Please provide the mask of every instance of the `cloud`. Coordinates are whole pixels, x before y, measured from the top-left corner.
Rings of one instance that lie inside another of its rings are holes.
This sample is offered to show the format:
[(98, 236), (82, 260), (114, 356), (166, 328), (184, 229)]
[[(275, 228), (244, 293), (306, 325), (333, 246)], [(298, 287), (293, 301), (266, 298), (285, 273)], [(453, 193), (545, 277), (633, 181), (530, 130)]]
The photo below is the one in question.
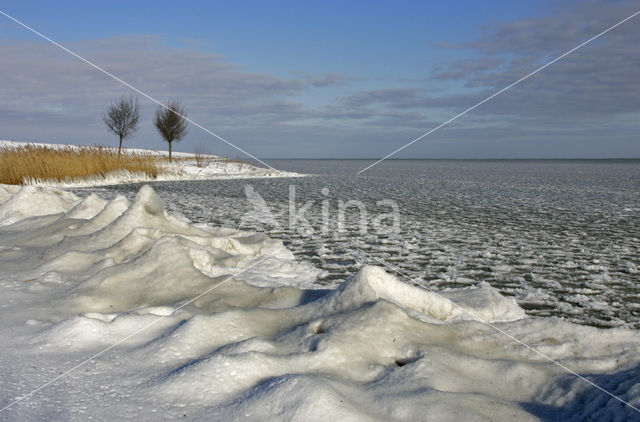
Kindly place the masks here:
[[(411, 87), (365, 91), (352, 94), (343, 100), (346, 105), (357, 107), (385, 106), (392, 109), (422, 109), (427, 113), (439, 108), (462, 111), (516, 81), (556, 57), (634, 12), (631, 2), (601, 2), (591, 1), (560, 10), (551, 16), (500, 23), (487, 27), (481, 39), (456, 46), (475, 50), (475, 59), (467, 58), (444, 65), (434, 66), (429, 84), (448, 80), (460, 82), (466, 88), (435, 96), (423, 88)], [(640, 112), (640, 85), (637, 78), (637, 70), (640, 65), (640, 33), (636, 30), (638, 22), (630, 21), (600, 39), (587, 45), (477, 108), (472, 113), (511, 119), (538, 124), (542, 123), (564, 125), (609, 119), (619, 115)]]
[(385, 89), (371, 90), (362, 91), (349, 95), (343, 98), (344, 105), (351, 107), (364, 107), (378, 104), (388, 106), (392, 108), (410, 108), (415, 106), (415, 100), (421, 100), (424, 98), (421, 90), (417, 88), (389, 88)]
[(459, 60), (452, 64), (447, 66), (435, 66), (432, 77), (434, 80), (455, 79), (467, 79), (479, 77), (489, 71), (494, 71), (506, 62), (506, 58), (500, 57), (487, 56), (474, 59), (467, 59)]
[[(640, 34), (636, 29), (639, 22), (630, 21), (478, 107), (462, 118), (412, 147), (419, 150), (454, 155), (456, 150), (464, 156), (520, 156), (560, 156), (613, 156), (638, 155), (640, 147), (630, 140), (637, 139), (635, 122), (640, 114), (640, 87), (636, 72), (640, 64)], [(419, 85), (414, 81), (408, 81), (408, 86), (353, 92), (340, 99), (340, 106), (350, 109), (365, 122), (379, 128), (392, 126), (421, 129), (420, 135), (514, 82), (573, 47), (635, 12), (633, 3), (626, 1), (604, 2), (590, 1), (559, 8), (551, 16), (498, 23), (486, 27), (481, 38), (462, 44), (443, 46), (470, 50), (472, 57), (433, 67), (430, 79)], [(452, 81), (460, 87), (438, 92), (434, 87)], [(432, 148), (441, 141), (453, 143), (450, 147)]]
[[(640, 112), (640, 86), (637, 82), (637, 69), (640, 63), (640, 51), (636, 48), (640, 41), (640, 33), (636, 30), (638, 22), (629, 21), (598, 40), (583, 47), (479, 108), (476, 112), (524, 116), (542, 121), (555, 120), (560, 116), (567, 121), (579, 121), (608, 118), (618, 114)], [(462, 81), (467, 88), (484, 88), (484, 97), (512, 83), (588, 38), (602, 31), (633, 12), (631, 2), (592, 2), (576, 4), (550, 17), (514, 21), (496, 25), (490, 28), (481, 40), (466, 44), (487, 55), (475, 62), (467, 60), (457, 61), (443, 69), (436, 69), (434, 78)], [(479, 95), (457, 95), (448, 99), (472, 105)]]
[[(637, 11), (637, 2), (629, 0), (587, 0), (579, 2), (552, 4), (547, 16), (535, 18), (518, 19), (506, 22), (496, 21), (484, 26), (481, 37), (477, 40), (461, 43), (440, 42), (435, 44), (440, 47), (455, 49), (473, 49), (488, 54), (511, 54), (533, 56), (538, 56), (567, 50), (608, 28), (624, 18), (631, 15)], [(606, 34), (606, 38), (614, 42), (628, 40), (630, 34), (621, 33), (622, 27)], [(628, 33), (638, 32), (627, 28), (634, 25), (633, 19), (626, 24)]]
[(313, 87), (322, 87), (320, 88), (335, 86), (343, 86), (352, 81), (356, 78), (346, 76), (338, 73), (330, 72), (326, 72), (322, 74), (315, 74), (307, 72), (302, 72), (298, 71), (293, 73), (303, 78), (306, 83)]
[[(185, 103), (190, 117), (217, 130), (230, 130), (248, 125), (263, 127), (308, 118), (312, 113), (295, 101), (295, 97), (310, 88), (310, 83), (298, 78), (287, 79), (265, 74), (246, 71), (239, 66), (225, 61), (218, 55), (193, 50), (162, 47), (153, 37), (129, 37), (87, 41), (68, 47), (125, 81), (163, 102), (169, 99), (177, 99)], [(0, 72), (3, 76), (0, 92), (3, 101), (0, 118), (3, 122), (1, 137), (55, 139), (65, 133), (58, 128), (64, 124), (67, 128), (66, 140), (73, 142), (97, 136), (99, 140), (109, 139), (105, 131), (95, 131), (101, 124), (100, 117), (107, 105), (115, 98), (133, 93), (124, 86), (46, 42), (26, 42), (0, 43)], [(151, 115), (156, 106), (143, 98), (143, 114)], [(338, 80), (338, 75), (323, 76), (325, 86), (331, 79)], [(152, 139), (155, 135), (152, 128), (141, 135)]]

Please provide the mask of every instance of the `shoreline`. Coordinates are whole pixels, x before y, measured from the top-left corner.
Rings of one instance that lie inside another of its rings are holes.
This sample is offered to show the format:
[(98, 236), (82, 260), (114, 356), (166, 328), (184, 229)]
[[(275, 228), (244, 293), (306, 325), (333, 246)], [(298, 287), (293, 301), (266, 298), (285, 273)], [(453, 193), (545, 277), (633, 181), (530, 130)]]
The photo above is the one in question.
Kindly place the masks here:
[[(142, 173), (135, 173), (125, 170), (117, 170), (102, 176), (93, 176), (78, 178), (68, 181), (62, 181), (34, 179), (26, 180), (23, 185), (44, 187), (71, 188), (93, 187), (128, 184), (176, 181), (197, 181), (235, 179), (273, 178), (294, 177), (304, 177), (308, 175), (298, 173), (260, 167), (244, 162), (236, 161), (213, 155), (204, 155), (205, 164), (198, 166), (195, 153), (173, 152), (174, 162), (158, 163), (160, 173), (155, 178)], [(0, 148), (16, 148), (30, 145), (55, 149), (76, 148), (93, 148), (88, 146), (12, 141), (0, 140)], [(168, 156), (168, 151), (133, 148), (123, 148), (123, 153), (164, 157)], [(117, 150), (117, 147), (102, 147), (112, 150)]]
[(312, 175), (276, 170), (276, 171), (271, 170), (263, 172), (257, 171), (254, 173), (223, 173), (213, 174), (209, 176), (203, 176), (188, 174), (177, 175), (167, 174), (161, 174), (154, 178), (141, 174), (134, 174), (124, 171), (110, 173), (102, 177), (97, 176), (68, 182), (61, 182), (44, 180), (29, 181), (22, 186), (50, 187), (64, 189), (86, 188), (107, 186), (162, 182), (197, 181), (220, 180), (243, 179), (293, 178), (299, 178), (308, 177)]

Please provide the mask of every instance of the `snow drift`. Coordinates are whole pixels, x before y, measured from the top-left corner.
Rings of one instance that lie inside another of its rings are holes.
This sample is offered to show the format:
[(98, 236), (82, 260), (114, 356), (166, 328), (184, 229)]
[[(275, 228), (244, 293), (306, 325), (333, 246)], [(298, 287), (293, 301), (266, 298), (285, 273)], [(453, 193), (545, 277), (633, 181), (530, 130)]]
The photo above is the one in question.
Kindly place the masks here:
[[(367, 266), (333, 290), (322, 290), (315, 282), (321, 271), (297, 261), (281, 242), (256, 233), (194, 225), (167, 214), (154, 191), (145, 185), (131, 204), (123, 196), (107, 202), (94, 195), (81, 200), (66, 191), (48, 188), (0, 186), (0, 334), (4, 340), (0, 360), (2, 408), (63, 373), (60, 379), (2, 411), (2, 420), (113, 418), (149, 420), (182, 417), (194, 419), (377, 420), (486, 420), (587, 419), (637, 419), (640, 413), (509, 338), (506, 332), (635, 406), (640, 405), (640, 337), (635, 330), (582, 327), (557, 319), (526, 319), (523, 309), (488, 285), (437, 293), (408, 285), (379, 268)], [(110, 349), (66, 375), (67, 370), (106, 349)]]

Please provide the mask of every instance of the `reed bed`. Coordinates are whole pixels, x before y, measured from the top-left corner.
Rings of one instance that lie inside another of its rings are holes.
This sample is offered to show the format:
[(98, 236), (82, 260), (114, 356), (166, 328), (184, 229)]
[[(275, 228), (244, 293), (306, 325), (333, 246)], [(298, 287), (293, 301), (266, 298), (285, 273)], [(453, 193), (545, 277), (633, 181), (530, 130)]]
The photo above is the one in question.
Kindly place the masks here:
[(52, 148), (45, 146), (28, 145), (19, 147), (0, 147), (0, 183), (7, 184), (23, 184), (38, 180), (42, 181), (49, 180), (60, 182), (65, 182), (92, 177), (103, 177), (112, 172), (124, 170), (133, 173), (142, 173), (155, 178), (159, 172), (159, 158), (152, 155), (136, 154), (125, 152), (118, 156), (117, 150), (98, 146), (92, 147), (72, 147)]

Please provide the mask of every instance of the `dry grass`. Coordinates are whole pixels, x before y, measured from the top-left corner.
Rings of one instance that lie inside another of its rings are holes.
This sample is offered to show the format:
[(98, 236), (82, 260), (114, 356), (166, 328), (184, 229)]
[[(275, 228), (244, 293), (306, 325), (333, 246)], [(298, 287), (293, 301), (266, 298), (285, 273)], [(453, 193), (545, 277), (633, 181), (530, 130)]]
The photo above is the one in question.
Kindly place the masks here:
[(262, 164), (257, 161), (253, 160), (247, 160), (241, 159), (237, 157), (234, 159), (229, 158), (225, 157), (220, 158), (216, 160), (226, 164), (234, 164), (232, 163), (238, 164), (241, 168), (244, 166), (251, 166), (263, 168), (265, 167)]
[(41, 146), (28, 145), (23, 147), (11, 148), (5, 147), (0, 149), (0, 183), (7, 184), (23, 184), (31, 180), (51, 180), (62, 182), (93, 176), (104, 176), (111, 172), (121, 170), (144, 173), (155, 178), (159, 173), (158, 158), (151, 155), (123, 153), (119, 158), (116, 150), (102, 147), (52, 148)]

